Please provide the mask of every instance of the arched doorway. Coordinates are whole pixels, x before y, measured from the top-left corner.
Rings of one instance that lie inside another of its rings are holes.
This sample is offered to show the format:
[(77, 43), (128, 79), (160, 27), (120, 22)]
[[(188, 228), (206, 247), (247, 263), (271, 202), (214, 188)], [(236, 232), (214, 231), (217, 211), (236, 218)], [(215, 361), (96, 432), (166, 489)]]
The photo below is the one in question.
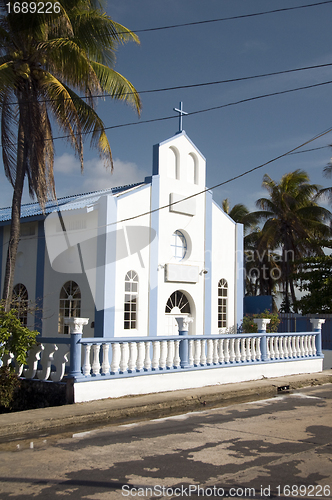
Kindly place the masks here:
[[(177, 290), (171, 294), (167, 301), (165, 309), (165, 335), (178, 335), (178, 326), (177, 322), (175, 318), (181, 316), (191, 316), (191, 311), (190, 302), (187, 296), (183, 291)], [(189, 332), (190, 334), (191, 325), (189, 327)]]

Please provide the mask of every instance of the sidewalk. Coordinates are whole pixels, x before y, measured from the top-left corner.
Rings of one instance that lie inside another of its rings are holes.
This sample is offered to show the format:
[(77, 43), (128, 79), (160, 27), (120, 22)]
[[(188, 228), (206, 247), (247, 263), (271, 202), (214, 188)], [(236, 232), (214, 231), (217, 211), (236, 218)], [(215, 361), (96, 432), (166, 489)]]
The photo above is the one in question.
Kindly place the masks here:
[(235, 403), (270, 398), (281, 392), (286, 392), (289, 385), (289, 390), (294, 390), (302, 387), (332, 383), (332, 370), (326, 370), (320, 373), (295, 375), (283, 377), (201, 388), (151, 394), (139, 396), (130, 396), (117, 399), (109, 399), (56, 407), (45, 408), (0, 415), (0, 427), (1, 431), (0, 442), (5, 442), (39, 436), (43, 434), (56, 434), (80, 430), (87, 430), (95, 427), (141, 420), (201, 410), (205, 408), (227, 406)]

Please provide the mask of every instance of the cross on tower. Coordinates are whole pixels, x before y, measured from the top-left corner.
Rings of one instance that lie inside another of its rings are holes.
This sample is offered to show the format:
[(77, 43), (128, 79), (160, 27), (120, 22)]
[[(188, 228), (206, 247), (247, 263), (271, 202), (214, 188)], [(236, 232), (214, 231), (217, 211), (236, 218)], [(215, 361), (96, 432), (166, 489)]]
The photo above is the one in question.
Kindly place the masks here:
[(179, 109), (175, 108), (173, 108), (174, 110), (175, 111), (179, 113), (179, 131), (176, 133), (181, 133), (183, 129), (182, 126), (182, 119), (183, 115), (187, 115), (188, 113), (183, 111), (182, 107), (183, 103), (181, 101), (179, 104)]

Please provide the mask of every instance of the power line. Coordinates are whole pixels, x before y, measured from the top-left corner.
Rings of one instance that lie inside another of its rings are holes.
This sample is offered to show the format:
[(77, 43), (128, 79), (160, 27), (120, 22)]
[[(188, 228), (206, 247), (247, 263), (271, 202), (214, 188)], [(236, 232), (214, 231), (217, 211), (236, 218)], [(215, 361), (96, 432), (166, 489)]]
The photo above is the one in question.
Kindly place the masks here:
[[(270, 97), (294, 92), (331, 84), (332, 80), (331, 81), (321, 82), (321, 83), (298, 87), (294, 89), (290, 89), (252, 97), (239, 100), (228, 103), (221, 105), (186, 113), (188, 117), (189, 116), (207, 112), (232, 106), (248, 102)], [(164, 117), (156, 118), (134, 122), (129, 122), (124, 124), (120, 124), (106, 127), (103, 128), (103, 130), (110, 130), (123, 127), (140, 125), (173, 119), (177, 118), (179, 116), (171, 115)], [(67, 138), (70, 136), (61, 136), (54, 138), (54, 140)], [(81, 134), (83, 135), (91, 132), (86, 132)]]
[[(324, 131), (316, 135), (310, 139), (286, 152), (279, 155), (259, 165), (245, 171), (233, 177), (219, 183), (211, 187), (206, 188), (199, 192), (181, 199), (181, 200), (167, 204), (152, 210), (127, 218), (118, 221), (103, 225), (97, 227), (97, 229), (112, 226), (140, 218), (170, 207), (189, 199), (195, 198), (195, 197), (222, 186), (227, 184), (233, 181), (243, 177), (253, 172), (273, 163), (282, 158), (297, 152), (300, 153), (311, 151), (311, 149), (302, 151), (297, 151), (305, 146), (326, 135), (332, 131), (332, 126)], [(43, 237), (36, 236), (32, 236), (25, 239), (38, 239)], [(8, 243), (7, 241), (3, 246)], [(81, 196), (85, 196), (83, 193)], [(79, 197), (80, 195), (76, 195)]]
[[(332, 66), (332, 62), (323, 64), (301, 67), (261, 74), (228, 79), (194, 84), (182, 85), (153, 89), (144, 90), (135, 92), (128, 92), (121, 94), (117, 93), (113, 95), (111, 94), (96, 94), (89, 97), (85, 96), (79, 96), (76, 98), (65, 98), (51, 99), (39, 100), (40, 103), (62, 101), (80, 99), (101, 98), (110, 97), (115, 98), (121, 95), (126, 95), (155, 93), (193, 88), (197, 88), (207, 86), (238, 82), (273, 76), (275, 76), (303, 71), (328, 67)], [(19, 102), (11, 102), (6, 105), (17, 105)], [(31, 102), (28, 100), (22, 102), (26, 103)]]
[[(224, 104), (187, 113), (187, 117), (188, 116), (209, 112), (215, 110), (233, 106), (261, 99), (285, 94), (322, 86), (331, 84), (332, 80), (328, 81), (315, 84), (299, 87), (292, 89), (270, 93), (252, 97), (239, 100)], [(156, 118), (134, 122), (131, 122), (105, 127), (102, 129), (93, 130), (96, 132), (103, 130), (111, 130), (124, 127), (131, 126), (141, 125), (149, 123), (152, 123), (174, 119), (179, 117), (176, 115), (172, 115), (164, 117)], [(46, 140), (54, 140), (65, 139), (72, 136), (68, 135), (54, 137), (51, 139)], [(81, 132), (81, 136), (90, 134), (92, 132)], [(1, 143), (0, 147), (2, 147)]]
[(174, 202), (168, 204), (138, 215), (132, 217), (126, 218), (116, 222), (110, 223), (102, 227), (112, 226), (133, 220), (159, 211), (177, 204), (205, 193), (210, 190), (212, 190), (227, 184), (233, 181), (243, 177), (276, 161), (295, 152), (299, 149), (332, 132), (332, 126), (326, 130), (318, 134), (312, 138), (298, 146), (286, 152), (271, 159), (264, 163), (250, 169), (227, 180), (205, 189), (199, 192), (192, 195), (186, 197), (178, 201)]
[[(227, 17), (207, 20), (170, 25), (159, 27), (150, 28), (134, 30), (131, 30), (132, 32), (137, 33), (156, 31), (171, 29), (190, 26), (212, 23), (219, 22), (241, 19), (246, 18), (254, 17), (288, 11), (296, 10), (318, 6), (332, 3), (332, 0), (327, 0), (316, 3), (299, 6), (289, 7), (260, 12)], [(124, 31), (120, 33), (125, 33)]]

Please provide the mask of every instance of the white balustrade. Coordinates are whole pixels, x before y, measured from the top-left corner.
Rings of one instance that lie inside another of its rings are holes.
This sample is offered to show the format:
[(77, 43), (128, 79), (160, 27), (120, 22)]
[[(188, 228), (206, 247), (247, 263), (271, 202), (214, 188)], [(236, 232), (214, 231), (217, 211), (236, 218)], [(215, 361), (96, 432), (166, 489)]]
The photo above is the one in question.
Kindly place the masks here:
[[(175, 370), (181, 366), (180, 351), (181, 337), (167, 338), (161, 337), (159, 341), (156, 337), (152, 339), (123, 339), (101, 340), (85, 339), (81, 340), (83, 362), (82, 367), (82, 377), (121, 376), (126, 376), (144, 371)], [(222, 335), (207, 337), (188, 337), (188, 355), (189, 365), (191, 369), (202, 366), (211, 368), (231, 363), (244, 364), (262, 361), (261, 347), (262, 343), (261, 334), (246, 334)], [(15, 367), (17, 373), (27, 378), (37, 378), (41, 380), (51, 380), (55, 382), (63, 379), (70, 349), (69, 344), (51, 342), (39, 343), (30, 349), (25, 367), (16, 365), (13, 355), (4, 355), (1, 362), (5, 365), (10, 365)], [(288, 333), (286, 334), (267, 334), (266, 341), (266, 362), (278, 360), (299, 360), (316, 356), (316, 334)]]

